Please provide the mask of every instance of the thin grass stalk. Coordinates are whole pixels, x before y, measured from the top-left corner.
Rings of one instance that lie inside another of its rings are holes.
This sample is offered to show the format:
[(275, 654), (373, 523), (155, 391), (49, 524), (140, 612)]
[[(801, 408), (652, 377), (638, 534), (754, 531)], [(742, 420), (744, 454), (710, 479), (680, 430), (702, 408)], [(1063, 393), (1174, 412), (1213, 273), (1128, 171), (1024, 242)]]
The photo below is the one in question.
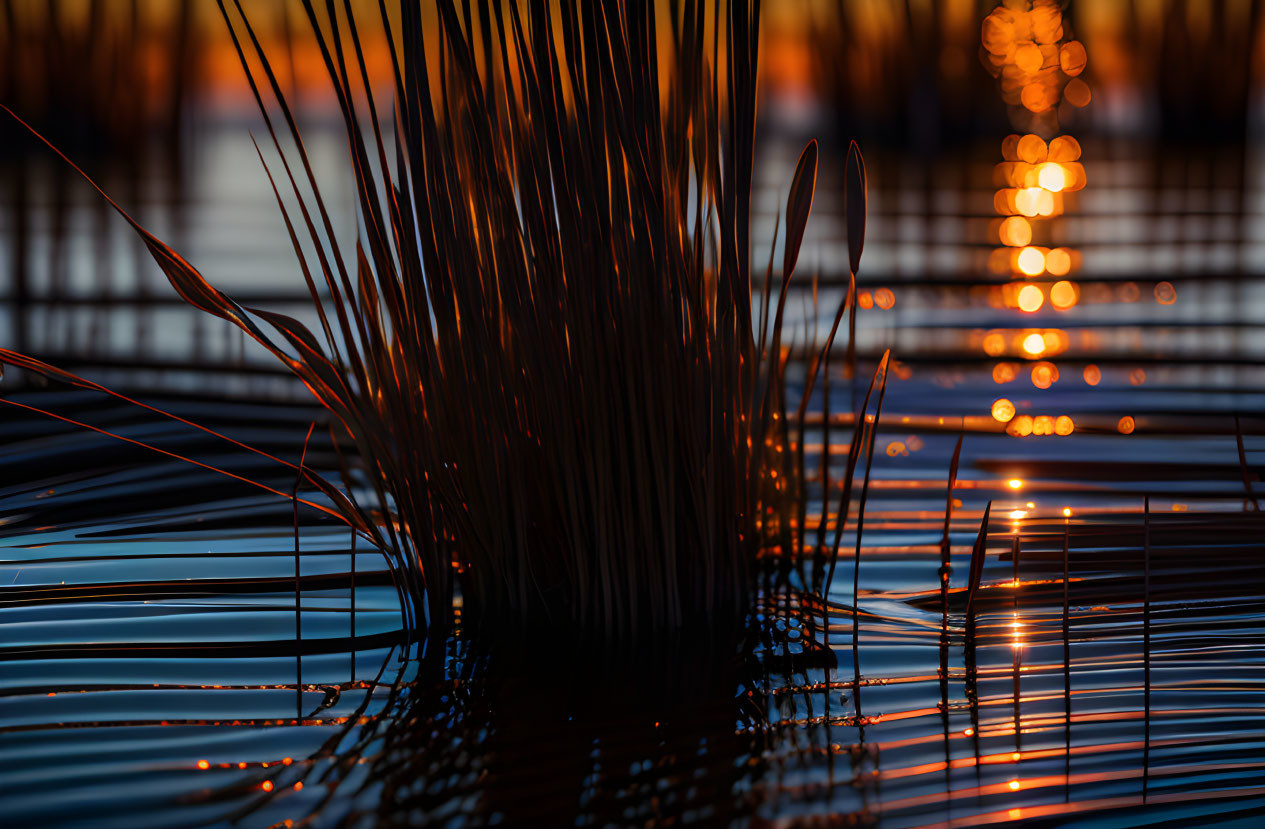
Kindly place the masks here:
[(356, 552), (356, 536), (354, 532), (350, 534), (349, 571), (349, 608), (350, 672), (349, 683), (355, 684), (356, 678), (356, 659), (357, 655), (356, 630), (357, 614), (356, 603), (356, 573), (357, 569)]
[(860, 643), (860, 619), (859, 576), (865, 511), (877, 434), (887, 382), (888, 354), (884, 354), (884, 360), (880, 364), (879, 394), (873, 421), (868, 424), (868, 442), (866, 450), (866, 465), (863, 478), (858, 511), (854, 553), (852, 641), (854, 672), (854, 704), (858, 724), (862, 723), (861, 694)]
[(949, 583), (951, 575), (951, 539), (950, 535), (953, 504), (953, 493), (956, 483), (959, 461), (965, 433), (960, 433), (951, 458), (946, 489), (946, 503), (944, 524), (941, 541), (941, 563), (938, 573), (942, 615), (939, 655), (939, 680), (941, 696), (940, 704), (945, 740), (946, 764), (950, 761), (949, 740), (949, 681), (948, 662), (950, 638), (949, 629)]
[(973, 620), (974, 601), (980, 588), (987, 550), (987, 539), (992, 500), (986, 505), (977, 536), (972, 549), (970, 564), (965, 613), (969, 621)]
[(1062, 594), (1063, 601), (1061, 619), (1062, 625), (1065, 731), (1065, 780), (1070, 781), (1071, 733), (1072, 716), (1071, 705), (1070, 615), (1070, 518), (1065, 516), (1064, 525), (1062, 558), (1063, 568), (1063, 577)]
[(1240, 419), (1238, 415), (1234, 416), (1237, 450), (1242, 479), (1246, 495), (1245, 506), (1250, 502), (1254, 511), (1260, 512), (1260, 506), (1252, 487), (1248, 470), (1243, 433)]
[(298, 515), (299, 500), (298, 495), (299, 487), (302, 480), (308, 446), (316, 424), (312, 422), (305, 437), (298, 467), (299, 473), (295, 481), (291, 496), (294, 542), (294, 597), (295, 619), (296, 675), (296, 719), (302, 719), (302, 696), (303, 692), (302, 671), (301, 583), (300, 546), (300, 533)]
[(1143, 656), (1144, 660), (1144, 742), (1142, 798), (1144, 805), (1147, 801), (1149, 788), (1149, 764), (1151, 741), (1151, 528), (1149, 496), (1144, 496), (1144, 542), (1143, 546), (1144, 558)]

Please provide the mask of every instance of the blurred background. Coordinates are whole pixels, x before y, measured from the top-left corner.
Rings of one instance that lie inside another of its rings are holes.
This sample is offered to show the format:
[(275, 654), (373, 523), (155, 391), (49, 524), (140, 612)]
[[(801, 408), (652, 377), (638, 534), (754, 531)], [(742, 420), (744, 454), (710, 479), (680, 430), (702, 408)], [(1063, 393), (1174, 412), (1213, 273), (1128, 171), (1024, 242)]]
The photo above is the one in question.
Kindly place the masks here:
[[(840, 170), (848, 141), (857, 140), (869, 162), (870, 222), (860, 282), (860, 352), (874, 356), (890, 345), (903, 366), (941, 385), (960, 386), (964, 368), (1022, 377), (1032, 355), (1010, 343), (1025, 330), (1061, 331), (1048, 342), (1078, 376), (1090, 363), (1100, 368), (1105, 384), (1135, 385), (1129, 377), (1201, 385), (1220, 372), (1234, 389), (1252, 385), (1265, 340), (1255, 328), (1265, 314), (1257, 275), (1265, 271), (1259, 142), (1262, 83), (1261, 4), (1252, 0), (1106, 0), (1053, 4), (1057, 25), (1045, 37), (1054, 44), (1083, 43), (1075, 76), (1064, 74), (1038, 114), (1026, 107), (1002, 49), (990, 65), (985, 18), (999, 5), (991, 0), (846, 0), (765, 4), (754, 262), (764, 262), (798, 151), (813, 136), (823, 141), (823, 170), (803, 261), (819, 278), (818, 300), (827, 320), (847, 279)], [(251, 136), (267, 137), (216, 4), (189, 0), (1, 0), (0, 100), (50, 138), (138, 219), (192, 261), (211, 282), (243, 301), (304, 315), (305, 290)], [(0, 127), (0, 343), (114, 384), (286, 396), (303, 393), (267, 357), (244, 346), (238, 331), (184, 307), (128, 228), (66, 165), (7, 120)], [(324, 68), (298, 1), (250, 0), (245, 6), (297, 111), (339, 233), (355, 233), (345, 159)], [(1075, 137), (1084, 180), (1060, 195), (1056, 214), (1032, 218), (1029, 247), (1056, 251), (1041, 282), (1042, 308), (1022, 311), (1014, 284), (1016, 250), (1004, 251), (998, 223), (1014, 205), (998, 204), (998, 169), (1008, 134)], [(375, 26), (362, 32), (380, 69), (387, 58)], [(1009, 356), (1020, 362), (993, 372), (995, 358)], [(812, 311), (802, 302), (800, 324), (811, 325)], [(960, 413), (988, 411), (976, 399)], [(1059, 275), (1074, 288), (1053, 289)]]

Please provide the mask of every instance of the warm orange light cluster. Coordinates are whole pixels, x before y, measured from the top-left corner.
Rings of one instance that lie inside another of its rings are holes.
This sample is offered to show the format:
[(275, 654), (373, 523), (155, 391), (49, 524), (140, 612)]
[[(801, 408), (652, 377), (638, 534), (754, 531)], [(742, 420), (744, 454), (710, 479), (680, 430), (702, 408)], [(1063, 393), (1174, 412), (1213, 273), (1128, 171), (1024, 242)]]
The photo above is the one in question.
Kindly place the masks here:
[(1090, 97), (1088, 88), (1078, 77), (1084, 70), (1087, 60), (1085, 49), (1080, 43), (1067, 37), (1059, 0), (1008, 0), (992, 11), (984, 20), (981, 32), (982, 45), (981, 60), (987, 70), (998, 79), (1003, 99), (1009, 105), (1023, 108), (1032, 115), (1033, 126), (1047, 126), (1057, 130), (1058, 120), (1056, 108), (1063, 99), (1074, 106), (1086, 106)]
[[(1067, 333), (1060, 329), (1021, 329), (1019, 330), (994, 330), (986, 332), (976, 332), (972, 337), (972, 346), (981, 348), (988, 356), (999, 357), (1006, 355), (1021, 356), (1030, 359), (1053, 356), (1065, 352), (1070, 343)], [(998, 376), (996, 372), (993, 379), (997, 380)], [(1008, 380), (998, 380), (998, 382), (1008, 382)]]
[(1073, 419), (1067, 415), (1039, 415), (1033, 416), (1024, 414), (1015, 416), (1007, 422), (1006, 433), (1012, 436), (1020, 437), (1053, 435), (1060, 436), (1066, 436), (1074, 433), (1075, 425)]
[[(988, 257), (989, 272), (1016, 281), (988, 289), (989, 305), (1029, 314), (1069, 311), (1081, 302), (1081, 289), (1070, 277), (1079, 268), (1079, 253), (1063, 246), (1049, 247), (1050, 228), (1042, 220), (1064, 214), (1067, 194), (1082, 190), (1087, 182), (1080, 143), (1072, 136), (1060, 133), (1060, 113), (1089, 104), (1090, 90), (1080, 78), (1087, 64), (1087, 51), (1073, 36), (1059, 0), (1001, 0), (982, 22), (980, 60), (997, 81), (1016, 131), (1001, 143), (1002, 160), (993, 170), (994, 208), (999, 217), (992, 226), (993, 237), (999, 245)], [(1058, 367), (1046, 360), (1068, 349), (1068, 337), (1064, 331), (1031, 330), (1019, 332), (987, 332), (977, 342), (990, 357), (1019, 356), (1036, 361), (1029, 376), (1036, 389), (1048, 389), (1059, 379)], [(992, 413), (1014, 435), (1070, 434), (1075, 427), (1070, 417), (1015, 415), (1013, 404), (1003, 399), (994, 403)], [(995, 383), (1011, 382), (1018, 373), (999, 363), (992, 372)], [(1167, 283), (1156, 286), (1156, 301), (1167, 304), (1175, 294)]]

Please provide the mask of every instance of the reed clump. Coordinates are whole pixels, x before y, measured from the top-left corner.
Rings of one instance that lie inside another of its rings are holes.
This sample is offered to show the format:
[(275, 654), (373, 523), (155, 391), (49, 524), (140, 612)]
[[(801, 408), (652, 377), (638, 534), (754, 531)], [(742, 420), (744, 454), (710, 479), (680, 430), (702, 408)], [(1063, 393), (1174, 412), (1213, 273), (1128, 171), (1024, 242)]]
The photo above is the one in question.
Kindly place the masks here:
[[(782, 310), (811, 207), (817, 164), (816, 142), (806, 147), (789, 190), (781, 290), (773, 303), (772, 264), (764, 275), (763, 318), (753, 321), (749, 221), (759, 41), (759, 2), (672, 2), (668, 8), (603, 0), (560, 7), (443, 0), (357, 14), (349, 3), (302, 3), (342, 112), (361, 229), (353, 251), (340, 248), (295, 119), (248, 17), (237, 0), (219, 2), (280, 160), (267, 167), (319, 324), (313, 331), (286, 315), (241, 306), (206, 282), (192, 265), (132, 221), (165, 273), (187, 302), (239, 326), (283, 361), (333, 415), (333, 435), (349, 460), (342, 489), (301, 470), (337, 512), (388, 555), (412, 628), (441, 633), (454, 623), (498, 629), (567, 629), (607, 642), (701, 625), (735, 627), (750, 607), (756, 561), (771, 551), (790, 562), (804, 550), (804, 458), (793, 451), (785, 400)], [(391, 51), (391, 107), (379, 105), (362, 46), (362, 30), (379, 26)], [(813, 364), (805, 404), (822, 359)]]

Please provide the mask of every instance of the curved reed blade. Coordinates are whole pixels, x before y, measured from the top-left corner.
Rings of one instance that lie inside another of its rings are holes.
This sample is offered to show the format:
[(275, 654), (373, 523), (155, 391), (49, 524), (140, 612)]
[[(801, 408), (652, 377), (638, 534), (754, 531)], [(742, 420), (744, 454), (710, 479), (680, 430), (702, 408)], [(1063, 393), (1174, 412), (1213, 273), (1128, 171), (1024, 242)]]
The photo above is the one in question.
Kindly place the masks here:
[(845, 188), (845, 210), (850, 269), (853, 275), (857, 274), (863, 250), (868, 202), (868, 190), (864, 160), (856, 142), (851, 141), (846, 159)]
[(798, 160), (788, 197), (787, 210), (787, 226), (783, 270), (784, 284), (789, 280), (797, 262), (805, 231), (813, 203), (818, 164), (818, 142), (813, 138), (805, 147)]
[(969, 580), (966, 601), (966, 616), (971, 617), (974, 599), (980, 587), (985, 560), (989, 520), (992, 502), (990, 501), (985, 508), (977, 538), (973, 547), (970, 565)]

